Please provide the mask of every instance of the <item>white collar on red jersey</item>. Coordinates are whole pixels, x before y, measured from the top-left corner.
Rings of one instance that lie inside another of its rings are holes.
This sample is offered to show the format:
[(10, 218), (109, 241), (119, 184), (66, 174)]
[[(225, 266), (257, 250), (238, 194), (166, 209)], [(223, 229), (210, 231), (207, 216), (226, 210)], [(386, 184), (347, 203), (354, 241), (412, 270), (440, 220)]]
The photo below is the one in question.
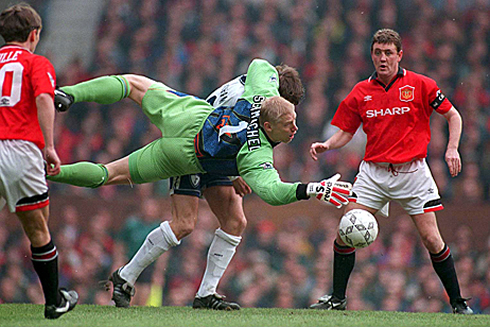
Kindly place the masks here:
[(10, 44), (6, 44), (0, 47), (1, 50), (13, 48), (11, 49), (19, 49), (27, 51), (33, 53), (30, 50), (24, 47), (18, 45)]
[[(399, 66), (399, 68), (397, 74), (397, 75), (402, 76), (406, 76), (406, 70)], [(370, 82), (376, 79), (377, 79), (377, 73), (375, 70), (372, 75), (369, 77), (368, 81)]]

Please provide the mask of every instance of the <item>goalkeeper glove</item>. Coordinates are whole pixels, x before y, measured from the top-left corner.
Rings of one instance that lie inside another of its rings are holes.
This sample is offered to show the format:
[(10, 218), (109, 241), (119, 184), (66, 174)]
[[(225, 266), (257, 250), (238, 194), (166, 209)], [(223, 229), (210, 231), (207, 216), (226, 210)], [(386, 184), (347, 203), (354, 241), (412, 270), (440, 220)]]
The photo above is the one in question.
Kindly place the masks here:
[(307, 195), (311, 197), (311, 196), (315, 196), (319, 200), (333, 205), (338, 208), (342, 208), (342, 205), (347, 205), (349, 202), (347, 198), (351, 193), (352, 184), (348, 182), (338, 181), (341, 176), (338, 172), (337, 174), (331, 177), (320, 182), (312, 182), (307, 185)]
[(54, 101), (55, 109), (59, 112), (63, 112), (67, 111), (74, 102), (74, 98), (72, 95), (68, 94), (62, 90), (58, 87), (57, 86), (54, 92)]

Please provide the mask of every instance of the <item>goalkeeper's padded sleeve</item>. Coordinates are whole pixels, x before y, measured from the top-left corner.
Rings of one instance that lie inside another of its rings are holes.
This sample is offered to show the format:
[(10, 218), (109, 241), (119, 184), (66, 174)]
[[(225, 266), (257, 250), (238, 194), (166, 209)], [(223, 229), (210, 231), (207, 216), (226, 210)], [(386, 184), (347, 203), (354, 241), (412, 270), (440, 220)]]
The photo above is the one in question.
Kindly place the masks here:
[(108, 172), (105, 166), (101, 164), (97, 164), (89, 162), (78, 162), (78, 163), (67, 165), (62, 165), (60, 173), (54, 176), (46, 176), (47, 179), (51, 181), (68, 184), (81, 187), (96, 188), (105, 184), (108, 178)]
[(296, 198), (299, 200), (306, 200), (310, 198), (307, 194), (307, 184), (299, 184), (296, 190)]
[(105, 76), (97, 78), (71, 86), (65, 86), (60, 89), (66, 93), (74, 97), (74, 102), (95, 102), (101, 104), (111, 104), (119, 101), (129, 96), (130, 92), (130, 84), (125, 77), (118, 75), (113, 75), (109, 76)]

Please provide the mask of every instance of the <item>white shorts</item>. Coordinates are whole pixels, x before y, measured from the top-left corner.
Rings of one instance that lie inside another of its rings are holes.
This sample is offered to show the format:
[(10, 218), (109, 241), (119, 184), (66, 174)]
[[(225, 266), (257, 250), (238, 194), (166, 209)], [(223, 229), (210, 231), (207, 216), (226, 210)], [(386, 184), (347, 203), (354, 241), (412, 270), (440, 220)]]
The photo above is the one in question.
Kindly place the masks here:
[(0, 210), (7, 203), (10, 212), (26, 211), (44, 207), (49, 204), (48, 187), (46, 182), (43, 157), (40, 149), (34, 143), (22, 140), (0, 140)]
[(418, 159), (408, 163), (395, 165), (382, 163), (383, 164), (362, 161), (352, 189), (352, 195), (348, 200), (378, 210), (391, 200), (397, 201), (406, 211), (410, 216), (443, 209), (437, 186), (433, 178), (429, 167), (424, 159)]

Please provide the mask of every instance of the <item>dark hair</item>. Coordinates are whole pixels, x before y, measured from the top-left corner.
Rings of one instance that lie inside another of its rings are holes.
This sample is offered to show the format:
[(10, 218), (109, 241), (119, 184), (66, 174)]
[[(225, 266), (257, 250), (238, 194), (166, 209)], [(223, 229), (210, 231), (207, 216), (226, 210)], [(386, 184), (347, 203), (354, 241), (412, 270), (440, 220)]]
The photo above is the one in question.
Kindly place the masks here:
[(399, 53), (402, 49), (402, 43), (400, 35), (395, 31), (391, 29), (385, 29), (381, 29), (376, 32), (373, 36), (371, 46), (371, 52), (372, 52), (374, 44), (376, 43), (385, 44), (391, 44), (391, 43), (395, 45)]
[(42, 28), (42, 20), (38, 13), (27, 3), (21, 3), (12, 6), (4, 10), (0, 15), (0, 35), (4, 38), (5, 42), (23, 42), (27, 41), (29, 34), (34, 30)]
[(279, 76), (279, 92), (281, 96), (293, 104), (297, 105), (303, 100), (305, 91), (301, 80), (298, 71), (294, 68), (284, 64), (275, 67), (278, 72)]

